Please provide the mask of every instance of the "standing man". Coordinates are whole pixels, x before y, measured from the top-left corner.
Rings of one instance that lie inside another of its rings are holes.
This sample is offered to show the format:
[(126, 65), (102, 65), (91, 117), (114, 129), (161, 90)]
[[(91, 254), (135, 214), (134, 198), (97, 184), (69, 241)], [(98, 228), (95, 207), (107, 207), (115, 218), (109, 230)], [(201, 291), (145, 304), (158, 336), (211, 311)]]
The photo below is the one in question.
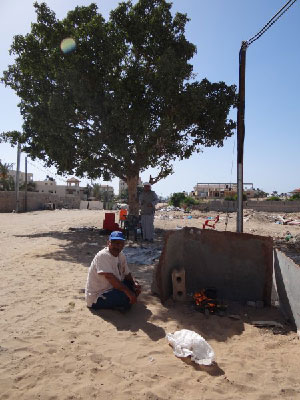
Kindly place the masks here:
[(94, 309), (111, 309), (128, 310), (132, 304), (137, 303), (137, 298), (141, 291), (141, 287), (133, 278), (128, 267), (125, 255), (122, 251), (125, 244), (125, 238), (122, 232), (118, 231), (113, 231), (109, 237), (108, 246), (96, 254), (89, 268), (85, 292), (85, 297), (88, 307)]
[(155, 206), (158, 202), (158, 198), (155, 192), (151, 190), (151, 184), (145, 181), (143, 191), (140, 195), (139, 201), (140, 205), (141, 213), (141, 220), (143, 235), (143, 240), (153, 242), (154, 234), (154, 220)]

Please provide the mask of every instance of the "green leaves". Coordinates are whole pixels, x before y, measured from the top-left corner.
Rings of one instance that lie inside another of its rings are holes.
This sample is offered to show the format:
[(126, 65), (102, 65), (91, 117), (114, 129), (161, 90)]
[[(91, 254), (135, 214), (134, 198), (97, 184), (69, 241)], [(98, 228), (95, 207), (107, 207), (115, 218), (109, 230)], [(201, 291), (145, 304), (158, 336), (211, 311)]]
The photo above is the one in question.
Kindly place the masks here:
[[(2, 137), (14, 144), (20, 141), (23, 145), (23, 149), (32, 157), (42, 158), (48, 165), (55, 165), (60, 172), (74, 173), (80, 176), (86, 174), (91, 178), (117, 176), (123, 179), (135, 176), (150, 167), (160, 166), (160, 173), (154, 182), (172, 173), (172, 160), (187, 158), (204, 146), (222, 145), (225, 138), (231, 136), (235, 124), (226, 118), (231, 107), (235, 102), (235, 87), (207, 81), (193, 82), (193, 70), (190, 61), (196, 51), (196, 47), (185, 39), (185, 26), (188, 21), (187, 15), (177, 13), (173, 18), (171, 11), (171, 4), (164, 0), (140, 0), (134, 5), (129, 1), (122, 3), (112, 11), (108, 22), (98, 13), (96, 3), (86, 7), (77, 7), (60, 22), (45, 3), (35, 4), (37, 19), (28, 35), (15, 37), (10, 51), (16, 56), (15, 62), (3, 74), (2, 81), (13, 89), (21, 99), (19, 107), (24, 120), (22, 133), (8, 132)], [(60, 50), (60, 42), (67, 37), (75, 39), (76, 47), (72, 52), (65, 54)]]

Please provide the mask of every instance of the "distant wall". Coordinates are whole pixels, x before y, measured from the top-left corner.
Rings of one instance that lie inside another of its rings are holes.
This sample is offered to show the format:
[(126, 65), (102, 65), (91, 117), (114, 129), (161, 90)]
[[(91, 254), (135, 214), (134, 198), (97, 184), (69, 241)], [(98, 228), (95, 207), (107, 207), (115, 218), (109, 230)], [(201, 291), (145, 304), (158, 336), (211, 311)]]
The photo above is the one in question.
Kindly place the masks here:
[(296, 264), (287, 256), (277, 249), (274, 249), (274, 273), (280, 307), (285, 316), (288, 317), (297, 329), (300, 337), (300, 266)]
[[(300, 212), (300, 201), (262, 201), (251, 200), (243, 202), (244, 209), (251, 209), (256, 211), (269, 212), (287, 213), (292, 212)], [(193, 208), (203, 211), (232, 212), (237, 211), (237, 201), (215, 200), (216, 201), (203, 202), (196, 206), (193, 206)]]
[[(45, 209), (45, 204), (51, 202), (55, 204), (56, 208), (79, 208), (80, 204), (80, 199), (75, 197), (61, 197), (57, 195), (53, 194), (32, 192), (27, 192), (27, 211), (41, 210)], [(16, 197), (15, 192), (5, 191), (0, 191), (0, 212), (11, 212), (16, 209)], [(25, 209), (25, 192), (21, 191), (19, 194), (19, 211), (24, 213)]]
[(185, 228), (178, 231), (172, 231), (167, 234), (163, 251), (154, 277), (159, 296), (163, 302), (168, 299), (172, 293), (171, 273), (175, 269), (185, 268), (186, 286), (187, 293), (213, 286), (217, 289), (218, 297), (230, 300), (245, 301), (250, 300), (254, 301), (261, 300), (267, 304), (271, 303), (272, 276), (273, 266), (273, 242), (271, 238), (254, 235), (229, 232), (221, 232), (210, 230), (202, 230), (195, 228)]
[(103, 202), (99, 201), (81, 201), (80, 204), (80, 209), (100, 210), (103, 210)]

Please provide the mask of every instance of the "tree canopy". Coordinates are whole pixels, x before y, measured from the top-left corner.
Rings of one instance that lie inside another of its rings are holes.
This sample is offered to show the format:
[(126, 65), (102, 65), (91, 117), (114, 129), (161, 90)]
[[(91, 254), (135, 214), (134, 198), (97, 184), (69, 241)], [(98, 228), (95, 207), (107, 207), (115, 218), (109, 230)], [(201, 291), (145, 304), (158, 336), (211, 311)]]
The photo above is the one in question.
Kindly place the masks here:
[[(176, 158), (185, 159), (206, 146), (222, 146), (224, 139), (232, 135), (235, 124), (228, 117), (229, 110), (235, 103), (235, 85), (227, 86), (224, 82), (212, 83), (205, 79), (200, 82), (196, 81), (190, 61), (197, 48), (185, 38), (185, 28), (189, 17), (182, 13), (171, 14), (171, 4), (164, 0), (139, 0), (134, 6), (129, 0), (118, 5), (107, 21), (98, 13), (96, 3), (86, 7), (77, 7), (62, 20), (58, 20), (45, 3), (34, 3), (38, 21), (32, 24), (31, 32), (24, 36), (16, 35), (9, 53), (15, 55), (15, 61), (3, 74), (2, 81), (13, 89), (20, 98), (19, 106), (24, 122), (22, 132), (13, 131), (2, 134), (2, 138), (16, 144), (19, 140), (23, 150), (32, 157), (44, 160), (47, 166), (55, 166), (59, 173), (70, 173), (95, 179), (101, 177), (107, 180), (114, 175), (127, 182), (129, 190), (129, 201), (135, 201), (138, 175), (150, 167), (159, 167), (158, 176), (150, 179), (154, 183), (172, 173), (172, 163)], [(73, 38), (76, 45), (75, 50), (65, 53), (59, 47), (64, 38)]]

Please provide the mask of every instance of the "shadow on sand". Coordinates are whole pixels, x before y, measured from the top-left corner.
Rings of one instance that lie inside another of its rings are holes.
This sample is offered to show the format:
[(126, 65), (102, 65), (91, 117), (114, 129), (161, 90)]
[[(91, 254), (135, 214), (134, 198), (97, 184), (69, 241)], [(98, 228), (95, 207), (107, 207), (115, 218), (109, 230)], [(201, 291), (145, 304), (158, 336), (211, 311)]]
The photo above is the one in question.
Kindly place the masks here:
[(119, 311), (109, 310), (90, 310), (95, 315), (96, 315), (115, 326), (117, 330), (122, 331), (126, 331), (137, 332), (140, 330), (144, 331), (149, 337), (151, 340), (156, 341), (166, 336), (165, 330), (149, 321), (152, 315), (152, 313), (141, 301), (133, 306), (130, 310), (124, 313), (120, 313)]

